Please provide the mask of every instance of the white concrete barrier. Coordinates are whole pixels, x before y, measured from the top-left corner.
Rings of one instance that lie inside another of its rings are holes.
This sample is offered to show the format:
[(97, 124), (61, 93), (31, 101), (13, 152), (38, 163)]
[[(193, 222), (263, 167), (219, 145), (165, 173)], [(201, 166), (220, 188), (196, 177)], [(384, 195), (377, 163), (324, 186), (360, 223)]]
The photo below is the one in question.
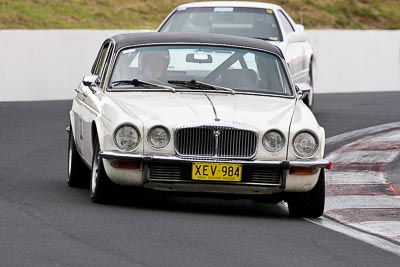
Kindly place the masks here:
[[(2, 30), (0, 34), (0, 80), (1, 88), (0, 101), (54, 100), (61, 99), (72, 99), (75, 93), (74, 91), (83, 76), (90, 73), (91, 66), (103, 41), (108, 37), (126, 31), (122, 30)], [(316, 93), (371, 91), (393, 91), (400, 90), (400, 30), (390, 31), (327, 30), (308, 30), (307, 35), (314, 48), (316, 57)]]
[(5, 30), (0, 32), (0, 80), (1, 88), (0, 101), (50, 100), (67, 99), (72, 99), (75, 94), (74, 88), (76, 88), (84, 76), (90, 74), (91, 67), (96, 57), (102, 43), (107, 38), (120, 33), (127, 32), (123, 30)]
[(383, 91), (400, 91), (400, 30), (394, 30), (390, 31), (382, 30), (308, 30), (307, 35), (313, 47), (316, 59), (316, 79), (315, 83), (317, 93), (352, 92)]

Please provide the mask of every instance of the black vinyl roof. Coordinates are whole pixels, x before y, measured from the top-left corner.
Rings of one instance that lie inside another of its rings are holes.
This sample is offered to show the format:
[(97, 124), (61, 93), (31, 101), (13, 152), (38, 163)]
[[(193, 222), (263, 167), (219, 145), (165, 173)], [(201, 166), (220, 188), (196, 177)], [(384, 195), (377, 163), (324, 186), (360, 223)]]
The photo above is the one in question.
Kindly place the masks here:
[(226, 45), (230, 46), (247, 47), (251, 49), (256, 49), (263, 50), (277, 54), (283, 58), (281, 50), (275, 46), (265, 41), (252, 38), (248, 38), (235, 36), (206, 33), (188, 33), (156, 32), (139, 32), (137, 33), (129, 33), (116, 35), (110, 38), (115, 41), (115, 45), (116, 51), (123, 47), (135, 45), (158, 44), (191, 43), (204, 44)]

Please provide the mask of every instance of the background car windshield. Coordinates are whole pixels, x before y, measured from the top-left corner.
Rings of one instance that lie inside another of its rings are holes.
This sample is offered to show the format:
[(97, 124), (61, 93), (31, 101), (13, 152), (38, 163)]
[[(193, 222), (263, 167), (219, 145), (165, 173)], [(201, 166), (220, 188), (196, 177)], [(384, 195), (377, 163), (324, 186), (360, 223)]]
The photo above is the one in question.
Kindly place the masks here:
[(176, 11), (163, 26), (160, 30), (162, 32), (203, 32), (225, 34), (264, 39), (274, 41), (282, 41), (281, 35), (275, 15), (272, 9), (229, 7), (219, 7), (209, 8), (203, 7), (201, 8), (190, 8)]
[(141, 86), (137, 84), (135, 85), (128, 83), (134, 79), (171, 86), (181, 89), (194, 89), (176, 81), (184, 82), (195, 81), (233, 89), (238, 91), (260, 93), (286, 95), (292, 95), (291, 87), (284, 67), (280, 58), (273, 54), (252, 50), (227, 47), (204, 45), (179, 45), (171, 46), (151, 46), (123, 49), (118, 55), (111, 78), (109, 87), (113, 89), (136, 88)]

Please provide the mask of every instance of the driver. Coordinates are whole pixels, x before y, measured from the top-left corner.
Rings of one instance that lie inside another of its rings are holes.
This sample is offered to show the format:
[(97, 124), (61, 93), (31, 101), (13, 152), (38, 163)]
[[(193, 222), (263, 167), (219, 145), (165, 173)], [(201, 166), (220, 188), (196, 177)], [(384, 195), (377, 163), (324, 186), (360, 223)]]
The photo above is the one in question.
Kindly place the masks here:
[(140, 53), (139, 58), (139, 79), (146, 81), (165, 84), (167, 83), (167, 79), (166, 75), (168, 67), (170, 60), (169, 51), (166, 49), (160, 49), (156, 50), (145, 50)]

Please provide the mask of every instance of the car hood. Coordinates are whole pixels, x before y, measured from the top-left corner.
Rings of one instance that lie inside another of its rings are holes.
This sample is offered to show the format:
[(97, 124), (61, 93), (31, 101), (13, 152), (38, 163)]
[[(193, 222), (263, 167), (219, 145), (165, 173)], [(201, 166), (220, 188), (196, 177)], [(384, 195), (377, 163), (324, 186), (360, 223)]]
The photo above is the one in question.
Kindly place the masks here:
[(282, 130), (288, 130), (296, 103), (295, 98), (288, 98), (265, 96), (260, 96), (237, 94), (233, 95), (229, 94), (212, 93), (178, 92), (174, 93), (170, 92), (155, 92), (151, 93), (147, 92), (127, 92), (125, 93), (116, 93), (108, 94), (111, 100), (130, 116), (140, 119), (145, 127), (151, 127), (155, 125), (163, 125), (169, 128), (173, 128), (180, 124), (198, 122), (208, 122), (217, 120), (221, 122), (231, 122), (247, 124), (257, 128), (257, 129), (278, 128)]

